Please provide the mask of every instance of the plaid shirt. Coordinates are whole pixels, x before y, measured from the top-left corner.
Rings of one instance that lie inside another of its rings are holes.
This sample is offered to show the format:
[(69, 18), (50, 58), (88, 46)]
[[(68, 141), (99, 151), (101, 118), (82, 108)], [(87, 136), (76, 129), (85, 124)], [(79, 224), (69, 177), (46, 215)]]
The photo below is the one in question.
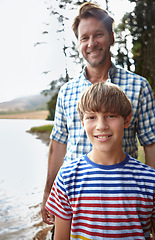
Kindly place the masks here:
[[(132, 105), (132, 117), (130, 125), (127, 129), (124, 129), (123, 146), (123, 150), (128, 154), (136, 158), (138, 154), (137, 141), (136, 134), (142, 146), (152, 144), (155, 140), (155, 102), (153, 96), (153, 92), (149, 84), (146, 79), (142, 77), (131, 72), (127, 71), (112, 64), (112, 66), (109, 71), (109, 77), (107, 81), (111, 82), (119, 86), (125, 93), (131, 101)], [(67, 152), (64, 160), (71, 160), (76, 158), (90, 151), (92, 147), (87, 137), (85, 132), (82, 127), (78, 114), (77, 109), (77, 102), (83, 90), (88, 87), (93, 83), (86, 79), (85, 70), (79, 77), (64, 84), (61, 88), (58, 95), (55, 117), (55, 121), (53, 130), (51, 134), (50, 138), (67, 145)]]

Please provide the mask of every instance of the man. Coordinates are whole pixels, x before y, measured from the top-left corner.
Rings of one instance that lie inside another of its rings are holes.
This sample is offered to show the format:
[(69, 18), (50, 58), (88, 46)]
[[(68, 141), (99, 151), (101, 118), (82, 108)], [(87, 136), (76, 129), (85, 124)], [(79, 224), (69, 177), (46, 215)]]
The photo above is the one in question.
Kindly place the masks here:
[(79, 11), (79, 15), (75, 19), (73, 25), (73, 30), (77, 38), (81, 52), (86, 62), (86, 67), (79, 77), (63, 85), (59, 93), (57, 103), (54, 127), (51, 136), (51, 141), (49, 151), (48, 169), (47, 178), (42, 206), (42, 213), (43, 221), (49, 224), (53, 224), (53, 219), (45, 209), (45, 205), (55, 178), (60, 167), (63, 163), (65, 156), (65, 161), (70, 161), (90, 151), (92, 147), (83, 129), (76, 109), (78, 100), (82, 91), (93, 83), (100, 82), (111, 82), (121, 87), (132, 103), (132, 116), (129, 128), (124, 130), (123, 145), (123, 151), (137, 159), (137, 143), (136, 136), (137, 134), (140, 142), (144, 147), (146, 163), (147, 164), (155, 168), (155, 163), (154, 159), (155, 153), (155, 132), (154, 128), (155, 110), (152, 90), (146, 79), (117, 67), (111, 62), (110, 48), (114, 42), (113, 28), (112, 30), (114, 20), (109, 16), (107, 12), (103, 10), (96, 5), (91, 3), (83, 3)]

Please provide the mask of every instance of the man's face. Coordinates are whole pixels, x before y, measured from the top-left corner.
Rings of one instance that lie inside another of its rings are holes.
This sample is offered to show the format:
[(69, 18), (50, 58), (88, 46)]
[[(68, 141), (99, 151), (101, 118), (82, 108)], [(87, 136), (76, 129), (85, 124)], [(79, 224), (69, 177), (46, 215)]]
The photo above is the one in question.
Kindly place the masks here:
[(110, 46), (114, 43), (113, 34), (110, 36), (108, 32), (103, 23), (96, 19), (97, 18), (90, 17), (89, 18), (83, 19), (80, 22), (78, 28), (78, 38), (81, 54), (82, 52), (83, 56), (89, 65), (93, 66), (97, 66), (103, 64), (109, 58), (110, 54)]

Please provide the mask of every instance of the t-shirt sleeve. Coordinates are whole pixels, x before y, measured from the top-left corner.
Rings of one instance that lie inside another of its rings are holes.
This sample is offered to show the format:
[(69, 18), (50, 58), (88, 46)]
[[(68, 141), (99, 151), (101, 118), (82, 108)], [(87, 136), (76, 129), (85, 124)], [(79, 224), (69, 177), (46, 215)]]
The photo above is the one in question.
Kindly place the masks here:
[(60, 170), (54, 183), (50, 194), (48, 199), (46, 203), (46, 209), (51, 213), (56, 216), (61, 218), (65, 220), (68, 220), (72, 218), (72, 210), (66, 193), (66, 189), (65, 188), (63, 179), (61, 170)]

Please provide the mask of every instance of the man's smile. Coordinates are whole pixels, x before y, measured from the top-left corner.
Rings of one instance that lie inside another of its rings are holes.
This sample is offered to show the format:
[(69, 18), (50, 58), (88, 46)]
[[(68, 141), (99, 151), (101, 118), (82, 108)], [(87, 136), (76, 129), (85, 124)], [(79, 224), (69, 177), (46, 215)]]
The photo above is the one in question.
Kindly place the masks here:
[(88, 51), (87, 54), (90, 55), (96, 55), (100, 53), (102, 49), (98, 49), (96, 50)]

